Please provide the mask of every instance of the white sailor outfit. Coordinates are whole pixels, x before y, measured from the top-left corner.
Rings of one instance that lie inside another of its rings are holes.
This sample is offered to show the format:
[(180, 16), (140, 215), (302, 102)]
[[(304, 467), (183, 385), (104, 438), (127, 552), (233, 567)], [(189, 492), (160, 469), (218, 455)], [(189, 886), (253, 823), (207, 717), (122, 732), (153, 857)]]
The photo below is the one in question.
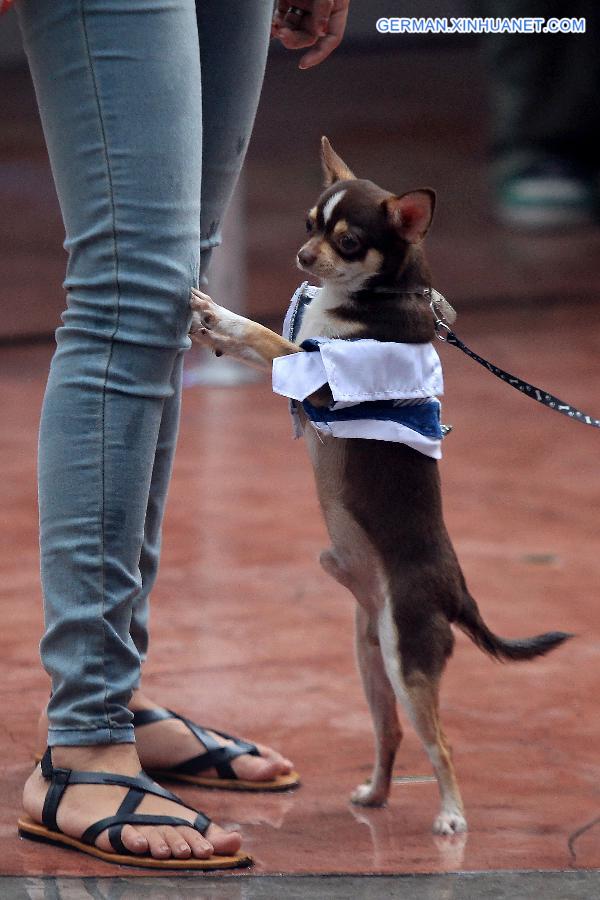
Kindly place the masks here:
[[(296, 437), (303, 435), (297, 405), (301, 404), (313, 427), (322, 434), (340, 438), (361, 438), (400, 442), (432, 458), (441, 459), (441, 444), (446, 430), (440, 423), (441, 404), (437, 397), (443, 395), (443, 379), (440, 359), (432, 343), (416, 344), (377, 341), (372, 339), (336, 339), (318, 336), (305, 341), (301, 346), (306, 352), (276, 358), (273, 362), (273, 391), (291, 399), (290, 408)], [(305, 310), (322, 289), (304, 283), (295, 292), (284, 322), (283, 337), (294, 342)], [(333, 403), (328, 407), (314, 407), (306, 398), (327, 382), (333, 396)]]

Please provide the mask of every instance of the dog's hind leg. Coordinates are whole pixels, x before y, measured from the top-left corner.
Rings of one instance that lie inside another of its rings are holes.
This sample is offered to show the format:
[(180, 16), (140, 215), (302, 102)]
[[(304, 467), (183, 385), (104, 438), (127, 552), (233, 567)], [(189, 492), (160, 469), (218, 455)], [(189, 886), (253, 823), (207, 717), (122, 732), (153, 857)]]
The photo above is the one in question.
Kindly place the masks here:
[(353, 555), (345, 554), (338, 549), (326, 550), (321, 554), (320, 561), (324, 570), (353, 594), (357, 602), (356, 613), (356, 655), (365, 694), (370, 708), (375, 734), (375, 762), (371, 779), (358, 786), (351, 796), (352, 803), (365, 806), (383, 806), (389, 795), (394, 759), (402, 737), (402, 731), (398, 718), (395, 694), (385, 670), (377, 630), (377, 609), (381, 602), (377, 573), (377, 565), (372, 558), (369, 565), (364, 565), (366, 557), (357, 556), (357, 549), (362, 546), (364, 552), (369, 553), (366, 543), (360, 540), (361, 534), (354, 527)]
[(389, 795), (394, 761), (402, 736), (402, 730), (398, 719), (395, 693), (385, 670), (377, 630), (376, 621), (359, 603), (356, 610), (356, 653), (364, 690), (370, 708), (375, 734), (375, 762), (371, 779), (358, 786), (350, 797), (353, 803), (365, 806), (380, 806), (385, 804)]
[[(442, 730), (439, 714), (439, 685), (443, 662), (438, 666), (439, 674), (424, 671), (407, 659), (403, 661), (401, 657), (402, 642), (399, 638), (388, 603), (379, 616), (379, 632), (385, 667), (398, 699), (403, 705), (430, 759), (438, 784), (441, 800), (441, 809), (433, 824), (433, 831), (438, 834), (447, 835), (464, 832), (467, 828), (461, 796), (452, 761), (451, 748)], [(434, 646), (439, 635), (427, 632), (426, 626), (422, 634), (411, 634), (411, 645)]]
[(433, 824), (434, 832), (445, 836), (466, 831), (467, 827), (462, 800), (452, 761), (451, 749), (442, 729), (439, 718), (439, 683), (423, 673), (415, 671), (406, 680), (407, 711), (431, 761), (438, 784), (441, 798), (441, 809)]

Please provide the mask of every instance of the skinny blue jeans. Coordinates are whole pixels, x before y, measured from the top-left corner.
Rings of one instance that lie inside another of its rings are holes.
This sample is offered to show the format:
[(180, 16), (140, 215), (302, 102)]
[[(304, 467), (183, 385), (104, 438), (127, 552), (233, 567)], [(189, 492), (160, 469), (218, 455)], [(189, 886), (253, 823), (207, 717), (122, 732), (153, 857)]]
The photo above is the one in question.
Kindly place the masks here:
[(39, 441), (39, 490), (41, 569), (46, 629), (41, 644), (42, 661), (53, 682), (49, 709), (49, 745), (80, 745), (133, 742), (134, 734), (128, 704), (148, 648), (148, 603), (158, 566), (162, 520), (179, 423), (183, 355), (189, 344), (189, 291), (205, 273), (211, 250), (219, 241), (220, 223), (240, 169), (253, 123), (264, 72), (272, 8), (269, 0), (50, 0), (18, 0), (17, 7), (65, 227), (67, 309), (62, 316), (43, 405)]

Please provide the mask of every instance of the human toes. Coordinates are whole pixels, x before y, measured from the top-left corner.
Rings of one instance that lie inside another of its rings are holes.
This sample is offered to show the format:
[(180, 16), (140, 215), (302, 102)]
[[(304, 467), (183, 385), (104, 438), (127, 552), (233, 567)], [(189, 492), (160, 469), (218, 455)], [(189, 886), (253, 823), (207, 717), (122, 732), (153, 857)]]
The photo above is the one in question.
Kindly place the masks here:
[(274, 780), (281, 773), (279, 765), (277, 761), (269, 758), (247, 755), (243, 755), (232, 761), (232, 766), (238, 778), (245, 780), (259, 782)]
[(165, 825), (160, 827), (160, 832), (169, 848), (171, 857), (178, 859), (184, 859), (189, 858), (192, 854), (191, 846), (185, 836), (181, 833), (179, 829), (172, 826)]
[(222, 855), (228, 855), (235, 854), (240, 848), (242, 841), (240, 833), (236, 831), (226, 831), (215, 823), (211, 823), (205, 834), (206, 839), (210, 842), (214, 849), (215, 854)]
[[(131, 825), (126, 825), (122, 828), (121, 835), (121, 839), (125, 847), (132, 853), (136, 855), (143, 855), (148, 853), (149, 849), (149, 844), (147, 839), (142, 833)], [(106, 840), (98, 842), (106, 845), (105, 849), (112, 851), (113, 849), (106, 834)]]
[(292, 761), (285, 757), (276, 750), (261, 744), (256, 744), (258, 750), (263, 758), (268, 759), (276, 763), (278, 767), (278, 774), (288, 774), (292, 772), (294, 767)]
[(162, 859), (170, 858), (172, 854), (171, 848), (168, 843), (163, 834), (163, 828), (148, 826), (144, 826), (139, 828), (140, 833), (146, 838), (150, 855), (155, 858)]
[(158, 827), (147, 826), (149, 828), (139, 829), (145, 833), (150, 853), (153, 857), (161, 859), (171, 858), (180, 859), (188, 859), (192, 857), (202, 859), (209, 858), (213, 853), (213, 845), (208, 839), (193, 828), (184, 826), (166, 826)]
[(245, 754), (232, 761), (232, 765), (238, 777), (256, 781), (267, 781), (275, 779), (277, 776), (290, 774), (293, 770), (293, 765), (291, 761), (285, 758), (275, 750), (262, 744), (255, 744), (260, 756)]
[(206, 837), (193, 828), (183, 827), (176, 829), (180, 836), (188, 845), (191, 851), (191, 855), (196, 858), (207, 858), (213, 855), (214, 851), (213, 843)]

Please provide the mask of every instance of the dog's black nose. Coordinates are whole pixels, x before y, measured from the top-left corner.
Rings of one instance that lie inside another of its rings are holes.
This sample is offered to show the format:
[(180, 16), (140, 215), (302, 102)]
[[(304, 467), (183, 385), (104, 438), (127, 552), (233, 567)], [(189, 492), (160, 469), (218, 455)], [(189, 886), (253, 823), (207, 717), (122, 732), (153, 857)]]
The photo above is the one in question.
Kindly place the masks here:
[(308, 267), (315, 263), (317, 257), (315, 253), (303, 246), (298, 253), (298, 260), (302, 266)]

